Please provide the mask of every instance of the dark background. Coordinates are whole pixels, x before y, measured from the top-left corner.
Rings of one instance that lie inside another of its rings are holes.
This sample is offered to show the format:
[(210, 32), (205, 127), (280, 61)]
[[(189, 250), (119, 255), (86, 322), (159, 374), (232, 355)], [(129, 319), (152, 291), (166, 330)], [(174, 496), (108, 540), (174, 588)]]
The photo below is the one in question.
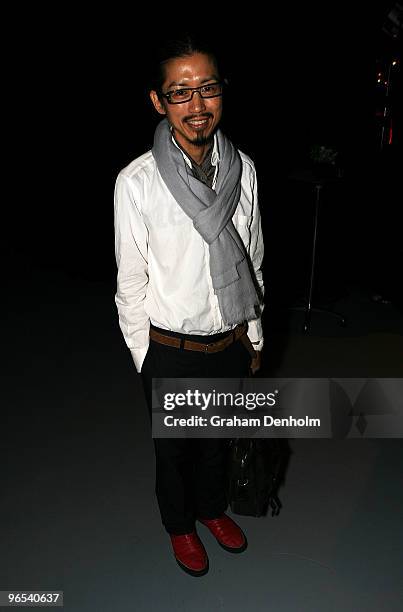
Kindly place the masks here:
[(370, 7), (366, 2), (299, 5), (275, 5), (264, 8), (232, 7), (219, 13), (212, 4), (190, 12), (185, 8), (169, 6), (144, 13), (106, 10), (90, 16), (72, 13), (56, 17), (48, 29), (35, 13), (35, 28), (21, 27), (14, 42), (17, 66), (11, 72), (11, 103), (14, 118), (10, 123), (12, 137), (9, 151), (11, 196), (6, 210), (7, 230), (4, 234), (6, 273), (14, 276), (15, 264), (67, 271), (70, 276), (93, 280), (114, 280), (113, 188), (119, 170), (151, 147), (157, 116), (148, 98), (147, 83), (151, 51), (164, 34), (195, 24), (217, 44), (227, 64), (230, 81), (222, 127), (237, 146), (252, 157), (257, 167), (266, 248), (265, 273), (273, 297), (291, 301), (304, 291), (309, 271), (314, 193), (312, 185), (290, 180), (290, 174), (309, 165), (309, 148), (316, 143), (337, 149), (345, 178), (324, 191), (318, 252), (318, 283), (323, 294), (343, 294), (346, 282), (361, 282), (371, 290), (380, 282), (374, 278), (374, 261), (377, 278), (392, 277), (386, 283), (389, 291), (396, 293), (396, 267), (400, 256), (397, 223), (396, 169), (402, 140), (401, 119), (396, 116), (394, 147), (382, 156), (387, 171), (376, 181), (380, 166), (375, 116), (376, 59), (394, 53), (394, 43), (380, 30), (392, 3), (382, 1)]

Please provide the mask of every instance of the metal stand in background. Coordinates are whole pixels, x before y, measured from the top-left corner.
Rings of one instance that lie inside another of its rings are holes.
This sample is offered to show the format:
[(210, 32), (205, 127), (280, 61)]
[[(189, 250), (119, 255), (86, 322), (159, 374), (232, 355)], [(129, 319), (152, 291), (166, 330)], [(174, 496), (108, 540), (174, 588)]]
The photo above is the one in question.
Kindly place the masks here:
[(309, 291), (307, 306), (293, 306), (289, 307), (290, 310), (305, 311), (305, 320), (303, 328), (305, 333), (309, 330), (311, 322), (311, 314), (312, 312), (329, 314), (338, 319), (341, 325), (345, 326), (346, 322), (344, 316), (331, 310), (315, 307), (312, 306), (312, 300), (315, 268), (318, 219), (321, 192), (324, 182), (320, 180), (314, 181), (316, 193), (314, 224), (312, 251), (311, 269)]

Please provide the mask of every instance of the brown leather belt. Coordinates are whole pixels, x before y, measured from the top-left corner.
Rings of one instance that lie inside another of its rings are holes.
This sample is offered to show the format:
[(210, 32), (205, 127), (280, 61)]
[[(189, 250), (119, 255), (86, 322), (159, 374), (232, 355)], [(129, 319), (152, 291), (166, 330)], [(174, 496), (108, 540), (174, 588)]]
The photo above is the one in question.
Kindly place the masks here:
[(221, 340), (211, 343), (201, 343), (170, 336), (162, 334), (151, 328), (150, 329), (150, 338), (155, 341), (162, 344), (177, 348), (182, 348), (186, 350), (197, 351), (208, 353), (213, 353), (221, 351), (240, 338), (243, 338), (247, 329), (247, 324), (241, 324), (236, 327), (229, 336), (226, 337)]

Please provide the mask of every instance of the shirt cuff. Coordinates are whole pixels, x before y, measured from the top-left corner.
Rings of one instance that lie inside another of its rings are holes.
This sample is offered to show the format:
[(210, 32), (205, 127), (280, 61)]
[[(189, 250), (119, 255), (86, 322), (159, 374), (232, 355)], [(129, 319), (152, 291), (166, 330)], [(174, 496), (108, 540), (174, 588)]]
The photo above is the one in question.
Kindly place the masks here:
[(147, 353), (149, 344), (148, 346), (137, 349), (130, 349), (131, 353), (137, 372), (139, 373), (141, 372), (141, 368)]
[(249, 338), (252, 343), (255, 350), (258, 351), (262, 350), (264, 344), (263, 333), (262, 327), (261, 318), (259, 318), (248, 322), (248, 327), (247, 334)]

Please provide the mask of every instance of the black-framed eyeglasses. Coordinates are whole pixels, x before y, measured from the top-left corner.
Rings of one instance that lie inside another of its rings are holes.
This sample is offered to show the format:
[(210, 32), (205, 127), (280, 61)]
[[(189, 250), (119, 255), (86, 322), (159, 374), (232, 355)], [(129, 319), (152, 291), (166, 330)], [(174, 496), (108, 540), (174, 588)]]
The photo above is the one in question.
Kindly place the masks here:
[(161, 92), (161, 96), (165, 97), (169, 104), (179, 104), (187, 102), (191, 100), (195, 92), (198, 92), (202, 98), (211, 98), (221, 96), (223, 92), (224, 81), (210, 83), (194, 88), (183, 88), (174, 90), (164, 93)]

